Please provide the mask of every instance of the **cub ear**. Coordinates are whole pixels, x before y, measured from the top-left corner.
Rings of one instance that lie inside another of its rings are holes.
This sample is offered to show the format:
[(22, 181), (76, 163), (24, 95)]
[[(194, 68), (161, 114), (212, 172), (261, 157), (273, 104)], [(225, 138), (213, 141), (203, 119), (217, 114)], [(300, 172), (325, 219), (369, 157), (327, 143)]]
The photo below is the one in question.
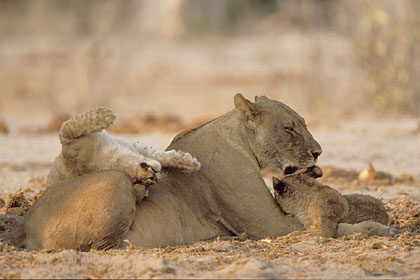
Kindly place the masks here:
[(275, 177), (272, 177), (272, 180), (273, 186), (280, 183), (281, 181), (281, 180)]
[(255, 102), (257, 102), (263, 100), (267, 100), (269, 99), (265, 96), (255, 96), (255, 100), (254, 98)]
[(287, 188), (285, 184), (279, 179), (275, 177), (272, 177), (273, 185), (274, 190), (279, 194), (281, 194), (287, 191)]
[(242, 96), (243, 95), (239, 93), (235, 95), (234, 100), (235, 108), (237, 111), (239, 115), (239, 119), (243, 122), (246, 127), (251, 128), (255, 128), (255, 118), (257, 114), (257, 110), (255, 104), (246, 99)]

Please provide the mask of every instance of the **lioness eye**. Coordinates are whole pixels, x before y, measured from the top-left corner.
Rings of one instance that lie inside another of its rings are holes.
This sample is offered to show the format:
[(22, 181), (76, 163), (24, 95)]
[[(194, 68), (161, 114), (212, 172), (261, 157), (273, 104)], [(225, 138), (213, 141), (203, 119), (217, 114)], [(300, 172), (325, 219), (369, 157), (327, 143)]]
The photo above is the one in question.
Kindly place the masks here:
[(148, 165), (146, 163), (142, 162), (141, 164), (140, 162), (140, 167), (144, 169), (147, 169), (148, 167)]

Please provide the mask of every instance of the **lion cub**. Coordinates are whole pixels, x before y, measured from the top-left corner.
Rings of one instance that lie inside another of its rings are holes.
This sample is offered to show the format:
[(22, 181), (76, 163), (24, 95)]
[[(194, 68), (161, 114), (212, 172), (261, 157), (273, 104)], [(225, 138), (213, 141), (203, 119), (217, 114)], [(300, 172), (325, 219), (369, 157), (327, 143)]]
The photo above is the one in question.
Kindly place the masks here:
[[(59, 132), (59, 138), (62, 145), (62, 151), (53, 164), (47, 179), (47, 187), (55, 183), (67, 179), (97, 171), (112, 169), (123, 171), (130, 177), (131, 181), (137, 185), (147, 186), (158, 181), (156, 176), (162, 167), (180, 168), (183, 172), (192, 172), (200, 170), (200, 164), (197, 159), (188, 153), (173, 150), (169, 151), (158, 151), (139, 142), (135, 141), (130, 141), (111, 136), (104, 130), (112, 125), (116, 119), (116, 115), (113, 110), (104, 107), (100, 107), (72, 117), (67, 121), (63, 123)], [(141, 192), (146, 192), (143, 186)]]
[(370, 235), (381, 235), (383, 236), (394, 235), (397, 229), (386, 226), (389, 218), (383, 204), (380, 200), (368, 195), (356, 194), (342, 195), (337, 191), (326, 185), (322, 185), (312, 177), (303, 174), (285, 177), (281, 180), (273, 177), (273, 185), (276, 201), (284, 212), (295, 216), (304, 226), (308, 230), (324, 237), (336, 237), (346, 235), (355, 232), (361, 232)]

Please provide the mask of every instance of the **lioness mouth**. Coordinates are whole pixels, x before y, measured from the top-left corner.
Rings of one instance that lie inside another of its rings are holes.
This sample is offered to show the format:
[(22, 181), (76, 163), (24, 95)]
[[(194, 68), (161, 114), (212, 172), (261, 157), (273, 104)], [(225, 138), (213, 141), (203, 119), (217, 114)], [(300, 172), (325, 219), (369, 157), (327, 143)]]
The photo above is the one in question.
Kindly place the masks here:
[(284, 173), (285, 177), (300, 174), (304, 173), (309, 169), (307, 168), (299, 168), (295, 166), (288, 166), (284, 171)]

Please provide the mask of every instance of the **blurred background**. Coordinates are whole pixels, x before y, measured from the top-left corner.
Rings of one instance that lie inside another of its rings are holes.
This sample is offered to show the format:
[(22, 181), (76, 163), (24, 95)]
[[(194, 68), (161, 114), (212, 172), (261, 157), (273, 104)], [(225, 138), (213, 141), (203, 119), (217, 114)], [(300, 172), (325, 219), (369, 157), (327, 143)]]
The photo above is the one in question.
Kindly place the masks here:
[(389, 118), (420, 117), (420, 0), (228, 0), (224, 1), (186, 0), (59, 0), (0, 0), (0, 118), (12, 127), (44, 123), (64, 113), (74, 114), (99, 105), (111, 106), (123, 121), (137, 118), (162, 119), (167, 123), (174, 120), (191, 123), (216, 117), (232, 109), (234, 93), (240, 92), (253, 101), (254, 95), (264, 95), (284, 102), (304, 116), (310, 124), (346, 118), (384, 117)]

